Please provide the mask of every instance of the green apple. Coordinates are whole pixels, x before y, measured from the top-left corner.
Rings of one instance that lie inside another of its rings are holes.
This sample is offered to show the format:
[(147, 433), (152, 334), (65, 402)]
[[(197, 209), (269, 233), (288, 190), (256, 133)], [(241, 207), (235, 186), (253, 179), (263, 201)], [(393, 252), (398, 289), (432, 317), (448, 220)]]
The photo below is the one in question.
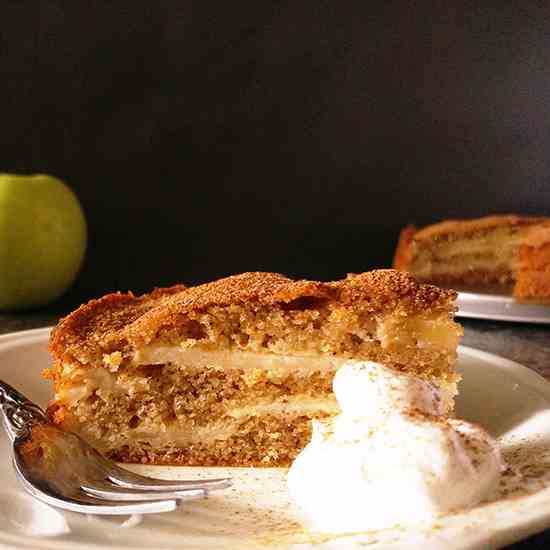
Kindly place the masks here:
[(0, 174), (0, 310), (15, 310), (35, 307), (49, 303), (64, 293), (72, 283), (79, 271), (85, 254), (87, 235), (85, 218), (77, 197), (62, 181), (49, 175), (26, 175)]

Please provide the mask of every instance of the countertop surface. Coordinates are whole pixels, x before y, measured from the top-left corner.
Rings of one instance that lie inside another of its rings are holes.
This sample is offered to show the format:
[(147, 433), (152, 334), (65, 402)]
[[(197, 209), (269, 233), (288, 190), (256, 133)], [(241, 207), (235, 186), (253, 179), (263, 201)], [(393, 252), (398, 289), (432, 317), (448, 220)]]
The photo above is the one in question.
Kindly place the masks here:
[[(496, 354), (515, 361), (534, 370), (546, 378), (550, 380), (550, 325), (538, 325), (465, 319), (460, 319), (465, 331), (461, 344)], [(61, 316), (63, 312), (48, 310), (47, 311), (0, 314), (0, 334), (54, 325)], [(526, 540), (509, 547), (514, 550), (550, 549), (550, 529)]]

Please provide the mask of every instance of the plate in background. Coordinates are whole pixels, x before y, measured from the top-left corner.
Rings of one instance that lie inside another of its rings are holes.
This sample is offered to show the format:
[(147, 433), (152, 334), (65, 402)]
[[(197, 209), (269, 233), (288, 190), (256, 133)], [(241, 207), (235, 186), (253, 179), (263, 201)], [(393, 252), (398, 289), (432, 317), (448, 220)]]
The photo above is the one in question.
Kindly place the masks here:
[(458, 308), (457, 317), (494, 320), (531, 323), (541, 323), (550, 324), (550, 305), (517, 302), (511, 295), (487, 294), (468, 292), (459, 292), (457, 302)]
[[(471, 510), (438, 519), (435, 523), (417, 526), (413, 529), (397, 528), (349, 536), (330, 537), (308, 533), (300, 527), (298, 513), (286, 494), (285, 469), (152, 467), (132, 465), (131, 470), (159, 477), (232, 476), (235, 482), (231, 489), (213, 494), (207, 499), (191, 502), (172, 512), (153, 516), (111, 517), (88, 516), (60, 511), (34, 500), (23, 491), (11, 470), (8, 441), (4, 433), (0, 434), (0, 454), (4, 467), (0, 471), (0, 548), (82, 549), (87, 548), (167, 548), (184, 547), (188, 549), (280, 549), (293, 548), (323, 550), (336, 547), (406, 550), (421, 547), (425, 550), (448, 548), (467, 550), (496, 548), (514, 542), (550, 526), (550, 384), (531, 370), (496, 356), (461, 346), (459, 350), (459, 369), (464, 374), (456, 409), (459, 416), (482, 424), (499, 440), (510, 468), (499, 490), (490, 501)], [(0, 337), (0, 377), (43, 406), (51, 395), (50, 384), (41, 378), (40, 372), (50, 364), (47, 350), (48, 328)]]

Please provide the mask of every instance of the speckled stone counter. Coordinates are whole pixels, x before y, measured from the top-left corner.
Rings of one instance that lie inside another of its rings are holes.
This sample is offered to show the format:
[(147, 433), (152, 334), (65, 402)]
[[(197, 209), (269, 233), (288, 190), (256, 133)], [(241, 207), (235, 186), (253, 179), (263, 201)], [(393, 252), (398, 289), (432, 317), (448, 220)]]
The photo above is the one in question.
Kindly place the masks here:
[(465, 319), (460, 321), (464, 327), (465, 333), (461, 343), (465, 345), (502, 356), (522, 364), (536, 371), (550, 381), (550, 325), (540, 325)]
[[(499, 355), (517, 362), (534, 370), (543, 376), (550, 380), (550, 325), (540, 325), (498, 322), (479, 320), (464, 319), (459, 321), (464, 325), (465, 333), (461, 344)], [(66, 311), (54, 310), (45, 310), (35, 312), (0, 315), (0, 334), (54, 325)], [(513, 550), (523, 550), (546, 549), (550, 548), (550, 529), (526, 540), (508, 547)]]
[(10, 333), (55, 325), (60, 317), (64, 314), (58, 311), (43, 310), (43, 311), (19, 313), (6, 313), (0, 314), (0, 334), (6, 334)]

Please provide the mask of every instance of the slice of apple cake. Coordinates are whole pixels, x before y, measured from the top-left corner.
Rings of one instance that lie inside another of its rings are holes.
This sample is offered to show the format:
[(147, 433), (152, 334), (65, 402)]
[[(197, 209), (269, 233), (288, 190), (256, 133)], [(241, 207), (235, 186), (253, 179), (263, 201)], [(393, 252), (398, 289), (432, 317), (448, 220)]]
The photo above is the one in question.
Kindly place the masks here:
[(311, 419), (327, 417), (340, 411), (331, 389), (334, 372), (347, 360), (370, 360), (429, 379), (443, 389), (446, 408), (452, 411), (457, 379), (455, 368), (457, 342), (463, 330), (453, 319), (456, 293), (416, 282), (410, 275), (392, 270), (376, 270), (328, 283), (291, 279), (274, 273), (245, 273), (190, 288), (177, 286), (140, 296), (117, 293), (87, 303), (59, 322), (49, 341), (54, 366), (45, 374), (54, 380), (55, 396), (48, 410), (54, 422), (81, 435), (104, 454), (121, 461), (160, 464), (288, 466), (310, 439)]
[(509, 215), (499, 215), (467, 220), (447, 220), (419, 229), (411, 225), (404, 228), (400, 234), (393, 261), (394, 268), (412, 273), (417, 280), (435, 284), (471, 286), (481, 288), (493, 285), (499, 287), (510, 287), (517, 281), (520, 249), (532, 231), (540, 226), (550, 224), (550, 218)]

